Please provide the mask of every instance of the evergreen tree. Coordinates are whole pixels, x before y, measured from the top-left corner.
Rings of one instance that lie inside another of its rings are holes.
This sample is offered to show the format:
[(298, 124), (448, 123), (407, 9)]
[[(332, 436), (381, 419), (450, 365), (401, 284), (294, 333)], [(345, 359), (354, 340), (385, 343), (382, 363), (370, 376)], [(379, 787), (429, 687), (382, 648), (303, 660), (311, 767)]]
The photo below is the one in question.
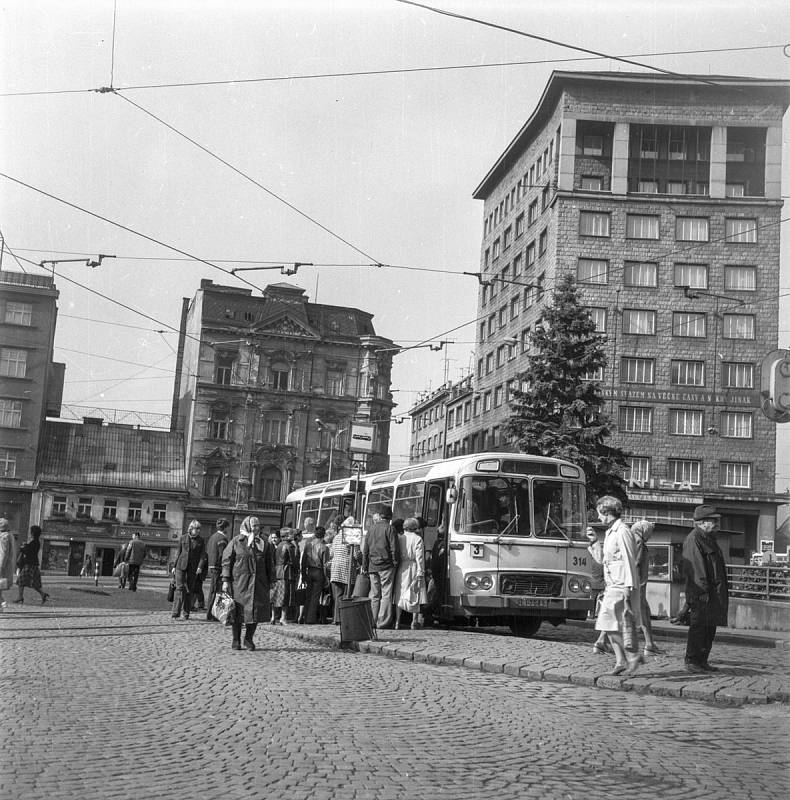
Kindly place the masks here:
[(601, 383), (581, 378), (606, 366), (605, 337), (597, 331), (588, 310), (581, 305), (574, 278), (568, 275), (554, 289), (551, 304), (543, 308), (542, 321), (535, 325), (530, 337), (530, 352), (527, 369), (520, 375), (522, 386), (513, 392), (511, 404), (512, 414), (506, 426), (506, 432), (523, 453), (566, 459), (585, 469), (590, 503), (604, 494), (612, 494), (626, 501), (625, 482), (621, 476), (628, 462), (626, 452), (605, 443), (612, 433), (612, 423), (605, 411)]

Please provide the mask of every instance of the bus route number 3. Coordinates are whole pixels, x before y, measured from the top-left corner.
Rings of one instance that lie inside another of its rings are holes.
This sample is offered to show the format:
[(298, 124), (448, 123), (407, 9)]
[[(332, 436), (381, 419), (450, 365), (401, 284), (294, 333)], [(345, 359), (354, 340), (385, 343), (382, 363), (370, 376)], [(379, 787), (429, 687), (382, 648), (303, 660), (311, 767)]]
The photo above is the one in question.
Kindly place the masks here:
[(587, 558), (583, 556), (574, 556), (572, 562), (573, 566), (582, 566), (587, 567)]
[(471, 553), (471, 557), (480, 559), (484, 558), (484, 548), (482, 544), (476, 543), (472, 543), (470, 546)]

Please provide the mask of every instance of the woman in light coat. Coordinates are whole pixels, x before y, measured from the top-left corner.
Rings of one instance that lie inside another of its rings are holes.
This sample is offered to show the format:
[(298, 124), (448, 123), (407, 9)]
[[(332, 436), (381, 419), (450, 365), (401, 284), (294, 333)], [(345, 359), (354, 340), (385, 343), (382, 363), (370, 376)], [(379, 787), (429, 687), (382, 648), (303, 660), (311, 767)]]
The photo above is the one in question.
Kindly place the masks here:
[(232, 645), (233, 650), (241, 650), (241, 626), (245, 625), (244, 649), (255, 651), (253, 637), (258, 623), (269, 621), (271, 617), (270, 591), (275, 578), (275, 565), (274, 548), (268, 540), (261, 536), (261, 526), (258, 518), (251, 516), (243, 520), (239, 534), (228, 543), (222, 557), (222, 591), (232, 595), (235, 602)]
[(400, 559), (395, 579), (394, 595), (396, 606), (396, 618), (395, 627), (399, 630), (402, 611), (409, 611), (412, 615), (411, 629), (418, 629), (422, 627), (420, 616), (420, 606), (427, 603), (427, 596), (425, 578), (425, 554), (423, 541), (417, 532), (419, 528), (418, 520), (412, 517), (403, 521), (403, 533), (398, 536)]
[[(603, 560), (605, 588), (596, 623), (596, 629), (607, 633), (616, 657), (616, 662), (611, 674), (616, 675), (624, 673), (633, 674), (641, 662), (641, 655), (633, 650), (637, 643), (636, 630), (641, 623), (640, 608), (640, 584), (636, 558), (636, 547), (634, 538), (629, 528), (621, 519), (622, 505), (620, 500), (611, 496), (604, 496), (597, 501), (596, 509), (600, 520), (607, 525), (603, 548)], [(625, 651), (624, 634), (629, 641), (629, 651)]]
[(2, 592), (11, 588), (14, 580), (14, 574), (16, 569), (17, 549), (15, 538), (12, 534), (8, 520), (4, 518), (0, 518), (0, 608), (5, 609), (6, 603), (3, 599)]

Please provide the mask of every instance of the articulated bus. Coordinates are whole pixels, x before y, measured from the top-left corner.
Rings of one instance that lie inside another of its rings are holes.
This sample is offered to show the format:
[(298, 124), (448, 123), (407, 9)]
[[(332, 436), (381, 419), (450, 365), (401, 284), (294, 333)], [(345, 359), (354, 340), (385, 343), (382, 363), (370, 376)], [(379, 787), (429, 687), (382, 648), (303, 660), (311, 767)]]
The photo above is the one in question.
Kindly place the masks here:
[[(367, 532), (374, 513), (390, 508), (394, 519), (421, 516), (425, 521), (425, 554), (435, 553), (430, 567), (437, 594), (431, 614), (445, 623), (474, 618), (479, 625), (509, 625), (516, 635), (533, 636), (544, 619), (555, 625), (570, 619), (584, 619), (594, 606), (590, 578), (591, 560), (587, 551), (586, 528), (585, 477), (582, 470), (571, 462), (514, 453), (483, 453), (427, 462), (403, 469), (372, 474), (304, 487), (287, 495), (281, 523), (287, 527), (303, 527), (305, 518), (312, 517), (319, 526), (338, 516), (354, 515)], [(446, 532), (445, 546), (433, 548), (439, 531)]]

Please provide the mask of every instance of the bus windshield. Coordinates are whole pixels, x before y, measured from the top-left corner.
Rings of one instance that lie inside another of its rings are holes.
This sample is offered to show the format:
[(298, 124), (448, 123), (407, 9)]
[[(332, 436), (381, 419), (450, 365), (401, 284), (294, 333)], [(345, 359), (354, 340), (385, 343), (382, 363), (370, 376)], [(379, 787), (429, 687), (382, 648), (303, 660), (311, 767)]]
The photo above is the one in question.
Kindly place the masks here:
[(458, 533), (505, 536), (531, 536), (542, 538), (584, 540), (585, 521), (584, 490), (581, 484), (545, 479), (508, 478), (496, 476), (467, 476), (461, 480), (461, 487), (456, 510), (456, 524)]

